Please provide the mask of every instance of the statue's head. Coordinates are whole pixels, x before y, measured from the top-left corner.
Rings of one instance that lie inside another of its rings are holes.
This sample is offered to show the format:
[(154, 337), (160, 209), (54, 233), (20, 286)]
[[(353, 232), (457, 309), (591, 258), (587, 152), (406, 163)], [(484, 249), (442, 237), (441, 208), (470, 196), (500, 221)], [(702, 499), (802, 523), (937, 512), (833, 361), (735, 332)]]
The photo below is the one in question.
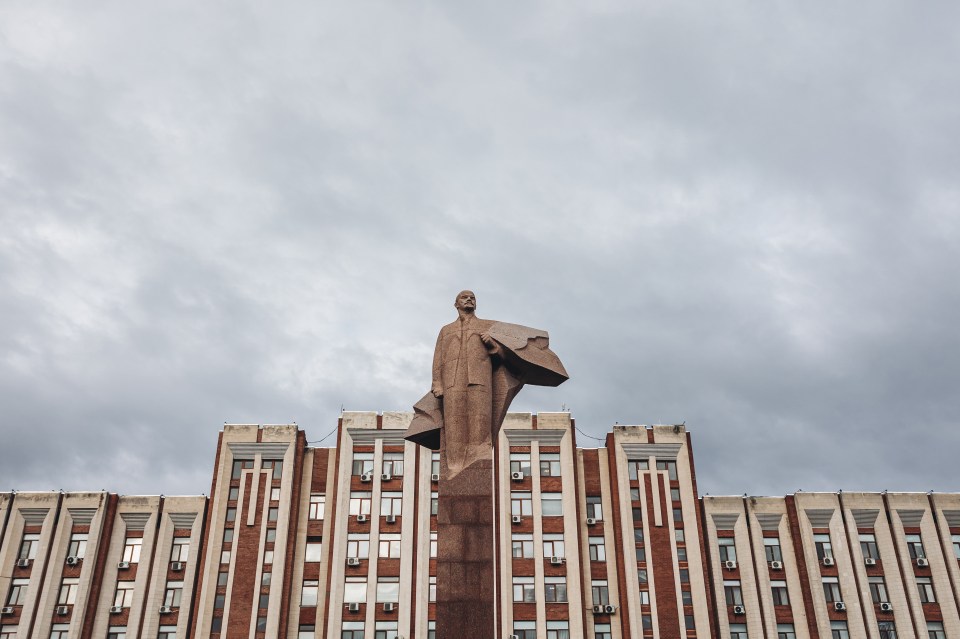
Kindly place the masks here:
[(476, 297), (472, 291), (468, 290), (459, 292), (456, 298), (455, 306), (458, 310), (470, 312), (474, 311), (476, 308)]

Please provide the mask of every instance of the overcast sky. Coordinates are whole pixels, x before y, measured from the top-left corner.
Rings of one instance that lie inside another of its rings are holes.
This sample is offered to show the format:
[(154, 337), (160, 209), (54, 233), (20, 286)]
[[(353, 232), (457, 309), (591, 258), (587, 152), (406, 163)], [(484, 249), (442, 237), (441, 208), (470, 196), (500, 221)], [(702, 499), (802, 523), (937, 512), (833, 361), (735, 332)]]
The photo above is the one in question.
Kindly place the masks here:
[(455, 318), (454, 295), (464, 287), (477, 292), (479, 316), (545, 328), (572, 378), (560, 388), (525, 388), (512, 410), (572, 412), (586, 447), (615, 424), (685, 423), (692, 433), (701, 494), (779, 494), (802, 490), (960, 490), (956, 459), (960, 446), (960, 73), (957, 3), (649, 3), (143, 2), (55, 3), (11, 0), (0, 5), (0, 489), (55, 489), (178, 494), (208, 492), (218, 432), (224, 423), (298, 423), (314, 441), (335, 429), (340, 410), (407, 410), (428, 388), (433, 347), (439, 327)]

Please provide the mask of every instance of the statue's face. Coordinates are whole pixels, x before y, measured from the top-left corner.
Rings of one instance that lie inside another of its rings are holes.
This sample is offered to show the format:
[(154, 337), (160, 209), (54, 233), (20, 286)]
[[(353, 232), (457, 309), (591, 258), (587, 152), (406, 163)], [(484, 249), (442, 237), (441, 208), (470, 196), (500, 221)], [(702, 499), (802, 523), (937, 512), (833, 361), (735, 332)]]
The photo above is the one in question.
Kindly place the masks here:
[(467, 310), (471, 311), (476, 309), (476, 298), (473, 292), (468, 290), (466, 290), (459, 293), (456, 300), (455, 307), (459, 310)]

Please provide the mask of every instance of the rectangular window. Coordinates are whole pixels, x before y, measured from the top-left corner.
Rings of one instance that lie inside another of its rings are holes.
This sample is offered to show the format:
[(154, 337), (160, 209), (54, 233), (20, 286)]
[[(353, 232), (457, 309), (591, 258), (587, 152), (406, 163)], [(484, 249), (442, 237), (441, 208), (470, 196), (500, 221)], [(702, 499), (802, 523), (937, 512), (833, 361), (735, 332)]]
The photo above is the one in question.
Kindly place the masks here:
[(371, 505), (372, 493), (363, 491), (353, 491), (350, 496), (349, 509), (349, 516), (364, 515), (370, 515), (371, 511)]
[(431, 515), (437, 515), (438, 511), (438, 492), (435, 491), (431, 493), (430, 511)]
[(535, 597), (534, 577), (513, 576), (513, 601), (524, 603), (535, 603)]
[(381, 516), (393, 516), (397, 517), (402, 515), (402, 492), (384, 492), (381, 497), (380, 510)]
[(779, 562), (783, 561), (779, 537), (768, 537), (763, 539), (765, 551), (766, 561), (771, 562), (775, 561)]
[(35, 560), (39, 546), (40, 534), (36, 533), (24, 533), (18, 553), (18, 559), (22, 559)]
[(437, 558), (437, 551), (438, 535), (437, 531), (430, 531), (430, 552), (429, 556), (432, 558)]
[(544, 578), (545, 596), (545, 601), (549, 603), (560, 603), (567, 602), (567, 588), (565, 576), (548, 576)]
[(302, 585), (301, 596), (301, 607), (316, 607), (318, 603), (319, 585), (319, 580), (304, 580)]
[[(108, 630), (107, 639), (126, 639), (127, 636), (126, 627), (111, 626)], [(0, 639), (4, 639), (4, 635), (0, 632)]]
[(649, 467), (648, 460), (628, 460), (628, 467), (629, 479), (634, 481), (638, 480), (639, 474), (644, 471), (648, 471)]
[(58, 599), (57, 601), (58, 605), (74, 605), (79, 586), (79, 578), (64, 578), (61, 583)]
[(387, 452), (383, 453), (382, 472), (383, 474), (394, 477), (402, 477), (404, 473), (404, 454), (401, 452)]
[[(50, 639), (69, 639), (69, 624), (54, 624), (51, 629)], [(161, 637), (161, 639), (165, 639), (167, 638)], [(169, 638), (173, 639), (173, 637)]]
[(563, 512), (562, 497), (561, 493), (541, 493), (541, 503), (543, 516), (562, 516)]
[(676, 461), (665, 461), (658, 460), (656, 464), (658, 470), (666, 470), (668, 473), (669, 480), (674, 481), (678, 480)]
[(831, 621), (831, 639), (850, 639), (846, 621)]
[(746, 624), (730, 624), (730, 639), (748, 639)]
[(771, 581), (771, 587), (773, 602), (775, 606), (789, 606), (790, 602), (788, 592), (786, 581)]
[(344, 588), (344, 603), (364, 603), (367, 599), (367, 582), (366, 577), (346, 577)]
[(511, 545), (512, 543), (512, 556), (515, 558), (534, 558), (533, 541), (532, 534), (520, 533), (516, 533), (512, 535)]
[(879, 558), (879, 553), (875, 535), (870, 533), (861, 533), (859, 536), (860, 547), (863, 557), (875, 560)]
[(530, 492), (525, 492), (513, 491), (511, 494), (511, 516), (519, 516), (528, 517), (532, 515), (532, 498)]
[(612, 639), (611, 628), (611, 624), (607, 623), (602, 624), (597, 622), (594, 626), (595, 635), (596, 639)]
[(374, 461), (374, 454), (371, 452), (354, 452), (352, 466), (352, 475), (357, 476), (368, 474), (372, 474)]
[(340, 639), (364, 639), (364, 622), (360, 621), (343, 621), (341, 627), (341, 632)]
[(951, 535), (952, 544), (955, 556), (956, 559), (960, 560), (960, 535)]
[(588, 540), (590, 561), (606, 561), (604, 538), (602, 537), (589, 537)]
[(440, 455), (437, 451), (431, 454), (431, 475), (440, 475)]
[(887, 593), (883, 576), (872, 576), (867, 578), (873, 603), (889, 603), (889, 599)]
[(681, 596), (682, 604), (686, 606), (687, 605), (693, 605), (692, 598), (692, 591), (688, 590), (681, 590)]
[(541, 453), (539, 457), (540, 469), (540, 475), (543, 477), (557, 477), (561, 476), (560, 459), (560, 453)]
[(931, 577), (918, 577), (916, 579), (920, 597), (921, 603), (935, 603), (936, 599)]
[(739, 580), (724, 580), (724, 589), (726, 605), (731, 606), (742, 606), (743, 604), (741, 585)]
[(75, 557), (79, 559), (83, 559), (85, 555), (88, 538), (88, 533), (72, 533), (71, 536), (68, 548), (67, 557)]
[(428, 602), (436, 602), (436, 589), (437, 587), (436, 576), (430, 576), (428, 580)]
[(231, 478), (237, 480), (235, 479), (240, 479), (242, 470), (249, 470), (253, 468), (254, 460), (235, 460), (233, 463), (232, 473)]
[(239, 498), (239, 490), (240, 490), (239, 486), (231, 486), (228, 491), (228, 501), (237, 501)]
[(718, 538), (719, 552), (719, 558), (721, 562), (731, 561), (736, 562), (737, 557), (735, 545), (735, 540), (732, 538)]
[(821, 580), (826, 602), (829, 603), (843, 601), (837, 577), (822, 577)]
[(676, 522), (682, 522), (683, 518), (682, 517), (682, 509), (680, 508), (674, 508), (672, 509), (673, 515), (673, 520)]
[(184, 537), (174, 537), (172, 545), (170, 559), (171, 562), (186, 562), (189, 556), (189, 550), (190, 538)]
[(649, 595), (649, 591), (645, 590), (641, 590), (639, 593), (640, 604), (645, 606), (650, 604)]
[(175, 608), (179, 608), (181, 604), (183, 585), (183, 581), (167, 581), (164, 599), (164, 606)]
[(271, 490), (270, 496), (271, 501), (279, 501), (281, 496), (281, 487), (272, 487)]
[(921, 537), (919, 534), (907, 534), (905, 538), (911, 559), (925, 558), (926, 557)]
[(591, 585), (592, 601), (593, 605), (609, 605), (609, 595), (608, 582), (605, 580), (593, 580)]
[(299, 625), (297, 639), (315, 639), (315, 625)]
[(543, 549), (544, 557), (548, 558), (553, 557), (565, 557), (565, 550), (563, 537), (563, 533), (545, 533), (543, 536)]
[(398, 639), (398, 621), (375, 621), (375, 628), (374, 639)]
[(777, 624), (777, 639), (796, 639), (796, 636), (794, 628), (792, 624)]
[(134, 589), (134, 582), (130, 581), (121, 581), (117, 583), (114, 601), (114, 606), (124, 608), (130, 608), (133, 599)]
[(818, 560), (822, 562), (826, 558), (833, 559), (833, 555), (831, 542), (829, 534), (815, 534), (813, 536)]
[(369, 557), (369, 534), (365, 533), (349, 533), (347, 545), (347, 557), (355, 557), (365, 559)]
[(378, 556), (384, 558), (399, 559), (401, 554), (401, 535), (397, 533), (386, 533), (379, 536), (379, 551)]
[(536, 622), (532, 621), (514, 621), (513, 632), (519, 639), (537, 639), (536, 634)]
[(399, 577), (392, 576), (379, 576), (377, 583), (377, 597), (376, 601), (380, 603), (388, 602), (399, 603)]
[(569, 628), (569, 622), (564, 620), (558, 621), (547, 621), (547, 639), (570, 639)]
[(693, 615), (684, 615), (685, 622), (685, 626), (686, 630), (691, 631), (695, 630), (695, 620)]
[(324, 519), (325, 511), (325, 495), (321, 494), (311, 494), (310, 498), (308, 516), (310, 520), (320, 520)]
[(928, 639), (947, 639), (945, 634), (942, 622), (927, 622)]
[(897, 639), (897, 635), (894, 621), (878, 621), (878, 626), (880, 637), (882, 639)]
[(602, 498), (599, 496), (588, 496), (586, 499), (586, 517), (600, 521), (603, 519), (602, 504)]
[(309, 537), (306, 544), (305, 551), (305, 563), (311, 563), (320, 562), (322, 559), (322, 537)]
[(523, 473), (524, 477), (531, 477), (531, 458), (530, 453), (510, 453), (510, 468), (511, 474), (519, 472)]
[(27, 590), (29, 583), (29, 579), (25, 578), (16, 578), (11, 580), (11, 588), (8, 595), (6, 605), (9, 606), (13, 606), (24, 605), (26, 598)]

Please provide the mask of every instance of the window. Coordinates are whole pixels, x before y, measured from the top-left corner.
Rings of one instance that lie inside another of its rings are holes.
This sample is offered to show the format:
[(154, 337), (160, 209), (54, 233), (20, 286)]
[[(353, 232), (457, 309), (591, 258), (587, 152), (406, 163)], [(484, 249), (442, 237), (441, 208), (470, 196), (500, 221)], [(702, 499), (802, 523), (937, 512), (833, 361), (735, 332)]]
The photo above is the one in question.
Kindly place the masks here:
[(601, 624), (597, 622), (594, 626), (595, 635), (596, 639), (612, 639), (611, 629), (611, 625), (608, 623)]
[(606, 559), (605, 552), (604, 537), (588, 537), (589, 551), (589, 556), (591, 561), (605, 561)]
[(887, 593), (883, 576), (873, 576), (868, 577), (868, 581), (871, 597), (873, 603), (889, 603), (889, 599)]
[(279, 501), (281, 496), (281, 488), (277, 487), (273, 487), (271, 490), (271, 498), (270, 496), (271, 501)]
[(124, 608), (130, 608), (133, 599), (134, 589), (134, 581), (121, 581), (117, 583), (114, 601), (114, 606)]
[(233, 486), (229, 488), (228, 495), (228, 501), (237, 501), (239, 498), (239, 486)]
[(678, 479), (676, 461), (663, 461), (659, 460), (656, 462), (657, 470), (666, 470), (671, 481), (675, 481)]
[(325, 510), (325, 495), (321, 494), (311, 494), (310, 498), (308, 516), (310, 520), (320, 520), (324, 518)]
[(180, 608), (183, 586), (183, 581), (170, 581), (167, 582), (163, 605), (172, 608)]
[(429, 555), (432, 559), (437, 557), (437, 553), (438, 535), (437, 531), (430, 531), (430, 546)]
[(675, 529), (675, 541), (678, 543), (685, 543), (685, 536), (684, 529)]
[(672, 509), (673, 515), (673, 520), (676, 522), (682, 522), (682, 509), (680, 508), (674, 508)]
[(68, 639), (69, 635), (69, 624), (54, 624), (51, 629), (50, 639)]
[(515, 558), (533, 558), (534, 556), (532, 534), (516, 533), (512, 535), (511, 545), (512, 543), (512, 556)]
[(74, 605), (79, 586), (79, 578), (64, 578), (61, 583), (58, 599), (57, 601), (58, 605)]
[(879, 558), (879, 552), (874, 533), (860, 533), (859, 538), (861, 551), (864, 558), (870, 558), (875, 560)]
[(796, 639), (796, 636), (794, 628), (792, 624), (777, 624), (777, 639)]
[(672, 488), (670, 489), (671, 501), (677, 502), (675, 501), (680, 501), (681, 497), (680, 496), (680, 489), (678, 488)]
[(69, 557), (76, 557), (80, 559), (83, 559), (85, 555), (88, 537), (88, 533), (72, 533), (70, 539), (67, 555)]
[(132, 563), (139, 563), (143, 539), (139, 537), (127, 537), (124, 544), (124, 548), (121, 561)]
[(638, 563), (642, 563), (646, 561), (645, 550), (642, 546), (636, 546), (635, 549), (635, 558)]
[(267, 528), (266, 531), (265, 541), (268, 543), (276, 542), (276, 528)]
[(638, 480), (640, 472), (649, 470), (648, 460), (628, 460), (628, 471), (630, 480)]
[(229, 564), (231, 560), (231, 550), (222, 550), (221, 555), (220, 564)]
[(763, 539), (764, 544), (766, 559), (767, 562), (771, 562), (776, 561), (781, 562), (783, 561), (779, 537), (767, 537)]
[(545, 601), (549, 603), (556, 603), (567, 602), (567, 588), (565, 576), (548, 576), (544, 578), (545, 597)]
[(263, 554), (264, 558), (263, 559), (263, 564), (273, 564), (274, 552), (273, 550), (265, 550)]
[(648, 574), (646, 569), (638, 569), (638, 580), (639, 584), (648, 584)]
[(570, 639), (569, 630), (569, 621), (547, 621), (547, 639)]
[(928, 639), (946, 639), (942, 622), (927, 622)]
[(843, 601), (837, 577), (822, 577), (821, 579), (826, 602), (829, 603)]
[(225, 519), (226, 522), (232, 522), (236, 520), (237, 509), (234, 507), (226, 508)]
[(271, 584), (272, 578), (272, 572), (262, 572), (261, 575), (261, 584), (260, 584), (262, 588), (269, 588)]
[(402, 492), (384, 492), (381, 497), (380, 512), (381, 516), (402, 516)]
[(541, 503), (543, 516), (562, 516), (563, 512), (562, 497), (561, 493), (541, 493)]
[(431, 456), (431, 473), (434, 475), (440, 475), (440, 454), (437, 452), (433, 452)]
[(379, 538), (379, 551), (378, 556), (384, 558), (399, 559), (401, 552), (401, 535), (398, 533), (392, 533), (388, 534), (381, 534)]
[(374, 639), (397, 639), (398, 635), (398, 621), (375, 621), (375, 630)]
[(638, 488), (630, 488), (630, 494), (632, 503), (633, 502), (639, 502), (640, 500), (640, 492)]
[(346, 577), (344, 588), (344, 603), (365, 603), (367, 598), (367, 582), (366, 577)]
[(315, 639), (315, 625), (300, 625), (298, 631), (297, 639)]
[(692, 591), (688, 590), (681, 590), (681, 599), (683, 605), (693, 605), (692, 598)]
[(372, 473), (374, 460), (373, 459), (373, 453), (354, 452), (352, 466), (352, 475), (357, 476)]
[[(121, 627), (113, 626), (108, 629), (107, 639), (126, 639), (127, 636), (126, 627)], [(0, 633), (0, 639), (4, 639), (2, 633)]]
[(530, 453), (510, 453), (510, 469), (511, 473), (521, 472), (526, 477), (531, 476), (531, 462)]
[(511, 494), (511, 515), (516, 516), (532, 516), (532, 501), (530, 492), (523, 492), (513, 491)]
[(29, 582), (29, 579), (23, 578), (16, 578), (11, 581), (11, 588), (9, 592), (6, 605), (11, 606), (23, 605), (26, 599), (26, 595)]
[(954, 553), (956, 558), (960, 561), (960, 535), (952, 535), (951, 537)]
[(560, 453), (541, 453), (539, 457), (540, 459), (540, 475), (543, 477), (557, 477), (561, 476), (560, 457)]
[(428, 602), (436, 602), (436, 593), (437, 585), (436, 576), (430, 576), (428, 582)]
[(229, 572), (223, 571), (218, 573), (218, 577), (217, 586), (220, 587), (226, 587), (228, 583), (229, 576)]
[(365, 559), (369, 557), (369, 534), (365, 533), (348, 533), (347, 552), (347, 556)]
[(676, 548), (678, 562), (687, 562), (687, 552), (685, 547), (681, 546)]
[(432, 515), (437, 515), (438, 511), (438, 492), (435, 491), (431, 492), (430, 513)]
[(302, 584), (300, 607), (316, 607), (318, 602), (319, 580), (304, 580)]
[(362, 514), (365, 515), (369, 515), (371, 511), (371, 492), (365, 492), (355, 491), (350, 494), (349, 511), (349, 515), (354, 516)]
[(849, 634), (846, 622), (844, 621), (831, 621), (831, 639), (849, 639)]
[(931, 577), (918, 577), (916, 579), (920, 597), (921, 603), (935, 603), (936, 599)]
[(586, 518), (592, 518), (598, 521), (603, 520), (602, 505), (602, 498), (599, 496), (588, 496), (586, 499)]
[(18, 627), (10, 625), (0, 625), (0, 639), (17, 639)]
[(232, 543), (234, 535), (234, 528), (225, 528), (223, 536), (223, 544)]
[(823, 559), (828, 558), (832, 559), (833, 557), (832, 547), (829, 534), (814, 534), (814, 540), (817, 556), (819, 561), (823, 561)]
[(746, 624), (730, 624), (730, 639), (748, 639)]
[(399, 602), (399, 577), (383, 576), (378, 577), (377, 586), (376, 601), (380, 603), (387, 602), (391, 602), (395, 603)]
[(517, 635), (518, 639), (536, 639), (536, 622), (532, 621), (514, 621), (513, 630), (513, 634)]
[(685, 618), (685, 626), (686, 630), (691, 631), (695, 630), (695, 620), (693, 615), (685, 615), (684, 620)]
[(186, 537), (175, 537), (172, 544), (170, 560), (172, 562), (177, 561), (182, 562), (186, 562), (189, 555), (189, 547), (190, 539)]
[(18, 559), (24, 559), (35, 560), (39, 545), (40, 534), (36, 533), (27, 533), (23, 535), (18, 555)]
[(278, 519), (278, 513), (279, 509), (276, 507), (270, 507), (268, 510), (268, 521), (272, 522), (276, 522)]
[(731, 561), (736, 562), (737, 557), (736, 553), (735, 542), (734, 538), (718, 538), (719, 550), (719, 558), (721, 562)]
[(609, 604), (609, 595), (608, 582), (605, 580), (593, 580), (591, 585), (592, 601), (593, 605), (605, 605)]
[(895, 624), (893, 621), (879, 621), (878, 626), (880, 635), (880, 639), (897, 639)]
[(921, 537), (919, 534), (909, 534), (905, 536), (908, 549), (911, 559), (925, 558), (926, 557)]
[(635, 543), (642, 543), (644, 540), (644, 532), (642, 527), (634, 528), (634, 539)]
[(240, 479), (242, 470), (247, 469), (253, 469), (253, 460), (234, 460), (233, 465), (231, 479)]
[(724, 580), (724, 589), (726, 605), (731, 606), (742, 606), (743, 602), (741, 584), (739, 580)]
[(428, 621), (428, 628), (427, 639), (436, 639), (436, 621)]
[(513, 576), (513, 602), (531, 603), (535, 602), (535, 598), (534, 577)]
[(307, 540), (305, 550), (305, 562), (309, 563), (320, 562), (322, 559), (322, 537), (309, 537)]
[(404, 473), (404, 463), (403, 459), (404, 455), (402, 452), (386, 452), (383, 454), (382, 473), (388, 475), (395, 477), (402, 477)]
[(641, 524), (643, 517), (643, 509), (640, 507), (634, 507), (631, 509), (632, 513), (632, 518), (636, 525)]
[(681, 584), (689, 583), (689, 569), (679, 569), (679, 576)]
[(781, 606), (788, 606), (790, 603), (786, 581), (771, 581), (771, 588), (773, 601), (774, 605)]
[(563, 537), (563, 533), (548, 533), (543, 535), (543, 551), (544, 557), (565, 557), (565, 550)]
[(360, 621), (344, 621), (342, 622), (340, 639), (364, 639), (364, 622)]

